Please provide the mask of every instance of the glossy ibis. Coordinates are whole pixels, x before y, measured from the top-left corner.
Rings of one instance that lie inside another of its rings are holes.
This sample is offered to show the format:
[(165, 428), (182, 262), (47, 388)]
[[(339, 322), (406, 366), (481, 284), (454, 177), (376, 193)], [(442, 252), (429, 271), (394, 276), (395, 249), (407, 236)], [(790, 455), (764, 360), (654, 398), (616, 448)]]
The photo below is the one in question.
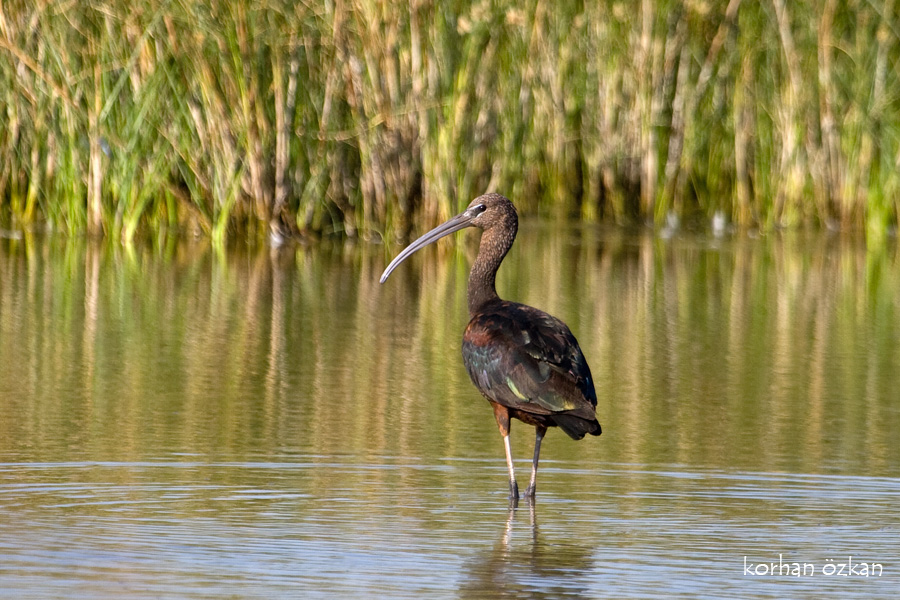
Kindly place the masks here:
[(482, 229), (479, 251), (469, 274), (467, 296), (470, 319), (464, 335), (462, 349), (464, 364), (474, 384), (491, 404), (505, 446), (511, 500), (519, 497), (509, 443), (510, 417), (515, 418), (536, 428), (531, 481), (525, 493), (526, 497), (534, 498), (541, 441), (548, 427), (558, 426), (573, 439), (582, 439), (585, 434), (600, 435), (601, 429), (595, 413), (597, 399), (589, 367), (573, 334), (562, 321), (536, 308), (500, 299), (495, 290), (495, 274), (515, 239), (518, 227), (517, 210), (506, 197), (493, 192), (476, 198), (465, 211), (425, 234), (408, 246), (388, 266), (379, 280), (383, 283), (397, 266), (417, 250), (443, 237), (467, 227)]

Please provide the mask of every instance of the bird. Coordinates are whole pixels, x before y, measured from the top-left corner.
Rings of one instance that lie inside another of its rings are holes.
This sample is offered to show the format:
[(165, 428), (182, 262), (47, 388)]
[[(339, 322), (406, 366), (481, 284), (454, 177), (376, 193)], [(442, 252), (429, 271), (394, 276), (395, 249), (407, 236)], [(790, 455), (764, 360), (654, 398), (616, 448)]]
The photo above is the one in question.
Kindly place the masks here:
[(475, 198), (464, 211), (416, 239), (390, 262), (379, 280), (383, 284), (394, 270), (413, 253), (443, 237), (469, 227), (481, 229), (479, 248), (468, 278), (467, 301), (470, 320), (465, 330), (462, 345), (463, 362), (474, 385), (492, 406), (495, 419), (504, 443), (509, 480), (509, 499), (518, 501), (519, 493), (510, 446), (510, 420), (515, 419), (535, 427), (535, 440), (530, 483), (523, 496), (534, 500), (541, 442), (549, 427), (558, 427), (576, 441), (588, 434), (601, 435), (601, 426), (596, 417), (597, 397), (589, 366), (575, 337), (563, 321), (537, 308), (501, 299), (496, 292), (495, 279), (499, 267), (512, 246), (518, 230), (517, 210), (509, 199), (499, 193), (488, 193)]

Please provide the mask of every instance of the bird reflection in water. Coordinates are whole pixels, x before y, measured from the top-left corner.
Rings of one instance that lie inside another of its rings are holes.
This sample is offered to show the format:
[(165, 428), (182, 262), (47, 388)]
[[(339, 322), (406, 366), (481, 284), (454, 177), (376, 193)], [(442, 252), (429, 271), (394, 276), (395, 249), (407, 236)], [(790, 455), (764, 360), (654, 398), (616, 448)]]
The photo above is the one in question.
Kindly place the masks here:
[[(588, 582), (584, 576), (593, 569), (592, 548), (572, 544), (568, 539), (561, 542), (543, 540), (538, 527), (536, 501), (527, 501), (527, 507), (518, 508), (518, 503), (511, 501), (507, 518), (498, 540), (490, 549), (478, 554), (464, 566), (466, 577), (459, 588), (459, 597), (467, 599), (494, 598), (586, 598), (591, 596)], [(527, 511), (527, 524), (522, 521), (523, 511)]]

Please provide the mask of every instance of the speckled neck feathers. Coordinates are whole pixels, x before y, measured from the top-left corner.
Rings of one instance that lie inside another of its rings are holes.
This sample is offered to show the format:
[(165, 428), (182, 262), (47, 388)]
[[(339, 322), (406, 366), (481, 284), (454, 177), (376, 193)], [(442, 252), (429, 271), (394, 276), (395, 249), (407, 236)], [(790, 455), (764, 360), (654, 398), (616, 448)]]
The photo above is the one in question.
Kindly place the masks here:
[(484, 230), (481, 237), (478, 255), (471, 269), (468, 281), (468, 308), (470, 317), (475, 315), (479, 310), (492, 301), (499, 300), (495, 286), (495, 278), (498, 268), (514, 242), (517, 233), (518, 221), (514, 208), (510, 212), (504, 214), (502, 218)]

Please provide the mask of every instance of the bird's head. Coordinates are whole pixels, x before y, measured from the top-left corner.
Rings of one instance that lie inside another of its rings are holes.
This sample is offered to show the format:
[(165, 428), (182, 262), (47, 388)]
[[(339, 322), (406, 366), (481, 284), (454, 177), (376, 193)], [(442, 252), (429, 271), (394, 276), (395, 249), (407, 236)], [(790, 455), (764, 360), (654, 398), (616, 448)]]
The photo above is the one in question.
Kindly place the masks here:
[(493, 193), (487, 193), (476, 198), (468, 206), (466, 210), (426, 233), (414, 241), (397, 256), (388, 266), (380, 278), (380, 282), (384, 283), (394, 269), (407, 258), (420, 249), (436, 241), (441, 238), (468, 227), (476, 227), (486, 232), (496, 228), (503, 231), (509, 238), (510, 246), (517, 230), (518, 222), (516, 210), (512, 202), (501, 194)]

